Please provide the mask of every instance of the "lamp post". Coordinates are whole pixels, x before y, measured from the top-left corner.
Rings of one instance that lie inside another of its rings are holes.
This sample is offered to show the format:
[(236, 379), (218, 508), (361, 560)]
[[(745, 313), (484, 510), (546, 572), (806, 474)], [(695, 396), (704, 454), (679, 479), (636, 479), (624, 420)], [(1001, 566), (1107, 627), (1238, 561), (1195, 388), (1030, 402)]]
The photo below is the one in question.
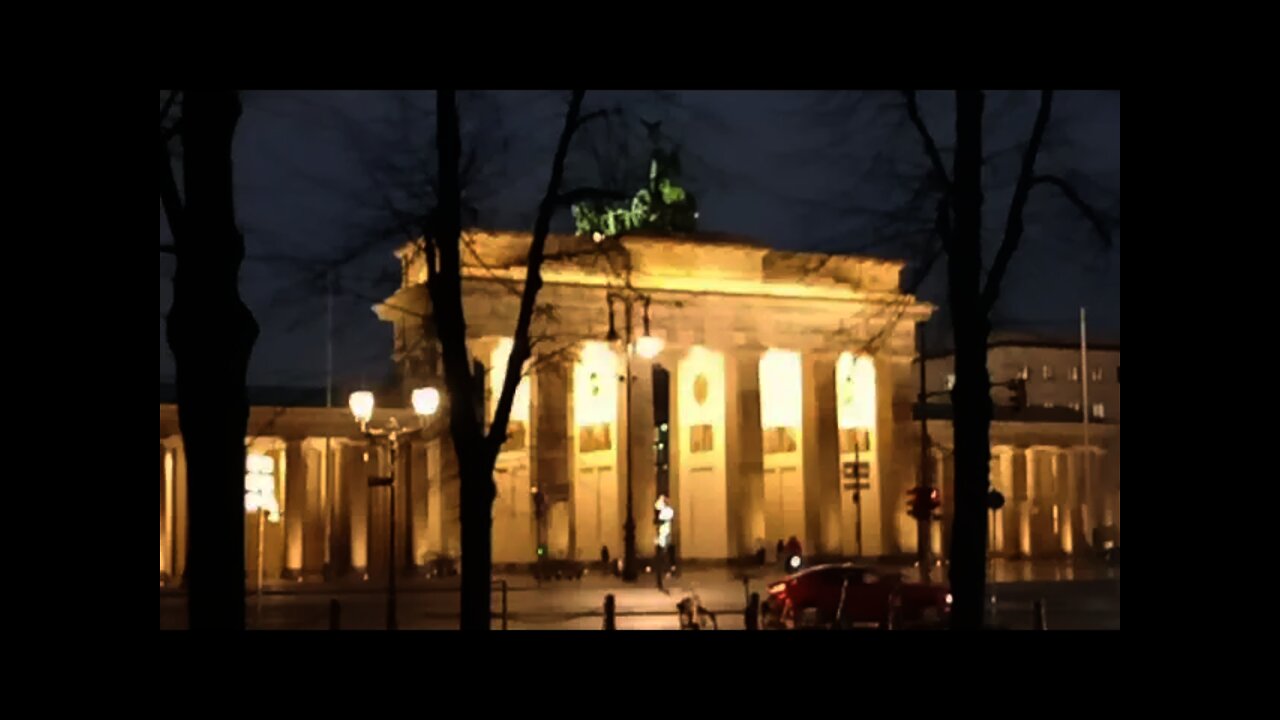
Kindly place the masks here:
[(256, 512), (258, 517), (257, 540), (257, 572), (255, 618), (255, 627), (261, 628), (263, 586), (265, 577), (264, 558), (264, 538), (266, 522), (278, 523), (280, 518), (278, 502), (275, 495), (274, 461), (269, 455), (255, 454), (247, 454), (246, 459), (245, 490), (245, 506), (246, 514)]
[(396, 417), (392, 416), (384, 429), (371, 426), (375, 400), (372, 392), (366, 391), (352, 392), (349, 398), (349, 407), (370, 445), (384, 438), (389, 446), (391, 471), (388, 476), (371, 476), (368, 481), (370, 487), (386, 486), (389, 491), (387, 630), (397, 630), (395, 552), (395, 492), (394, 481), (400, 440), (403, 436), (416, 433), (426, 427), (430, 417), (436, 413), (440, 404), (440, 392), (434, 388), (427, 387), (414, 389), (411, 396), (413, 408), (419, 422), (413, 427), (402, 427)]
[[(632, 353), (636, 352), (646, 359), (651, 359), (661, 352), (664, 342), (660, 339), (650, 335), (648, 310), (651, 297), (634, 291), (608, 293), (607, 300), (609, 307), (609, 329), (607, 340), (615, 343), (619, 338), (614, 325), (613, 304), (615, 300), (621, 301), (625, 314), (624, 326), (625, 374), (626, 415), (627, 436), (622, 443), (626, 456), (626, 518), (624, 524), (624, 561), (622, 575), (624, 581), (633, 582), (638, 578), (633, 494), (633, 467), (630, 437), (632, 430), (632, 370), (631, 363)], [(637, 301), (643, 302), (643, 334), (639, 339), (633, 338), (633, 320), (634, 306)]]

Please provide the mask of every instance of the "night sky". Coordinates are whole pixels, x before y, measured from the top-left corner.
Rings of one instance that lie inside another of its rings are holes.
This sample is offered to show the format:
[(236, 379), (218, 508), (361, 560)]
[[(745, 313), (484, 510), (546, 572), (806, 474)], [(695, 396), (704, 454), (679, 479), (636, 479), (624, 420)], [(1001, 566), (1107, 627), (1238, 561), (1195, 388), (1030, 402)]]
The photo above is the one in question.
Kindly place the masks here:
[[(388, 193), (397, 207), (426, 194), (416, 191), (431, 164), (434, 94), (379, 91), (246, 92), (235, 148), (237, 211), (248, 249), (241, 290), (263, 329), (250, 364), (250, 385), (324, 385), (326, 297), (319, 267), (339, 257), (355, 256), (338, 269), (339, 292), (334, 296), (335, 381), (341, 385), (379, 381), (388, 373), (392, 333), (370, 310), (373, 302), (395, 291), (399, 266), (390, 253), (400, 242), (386, 234)], [(577, 143), (567, 186), (601, 183), (600, 165), (588, 159), (586, 148), (617, 149), (625, 137), (637, 162), (624, 166), (641, 168), (648, 150), (636, 117), (661, 121), (664, 134), (682, 145), (683, 186), (698, 197), (701, 229), (747, 235), (778, 248), (858, 253), (911, 259), (918, 254), (912, 239), (892, 234), (883, 213), (900, 207), (926, 162), (896, 94), (774, 91), (686, 91), (662, 93), (588, 91), (584, 110), (619, 107), (631, 121), (597, 126)], [(1119, 232), (1108, 249), (1057, 193), (1040, 187), (1029, 205), (1027, 234), (1011, 268), (996, 314), (997, 328), (1077, 338), (1079, 307), (1087, 306), (1092, 339), (1120, 341)], [(482, 227), (530, 230), (547, 175), (568, 92), (464, 93), (460, 113), (483, 169), (472, 193)], [(1037, 171), (1066, 174), (1090, 202), (1119, 215), (1120, 98), (1118, 92), (1063, 92), (1056, 95), (1050, 129)], [(1018, 162), (1036, 110), (1036, 94), (992, 92), (986, 103), (987, 219), (993, 243), (1002, 229)], [(951, 145), (951, 93), (925, 93), (920, 97), (926, 120), (944, 151)], [(164, 316), (170, 306), (173, 259), (160, 255), (160, 377), (171, 380), (174, 366), (164, 338)], [(919, 292), (925, 300), (942, 302), (945, 266), (940, 260)], [(570, 230), (568, 210), (558, 216), (557, 230)], [(161, 243), (169, 241), (162, 216)]]

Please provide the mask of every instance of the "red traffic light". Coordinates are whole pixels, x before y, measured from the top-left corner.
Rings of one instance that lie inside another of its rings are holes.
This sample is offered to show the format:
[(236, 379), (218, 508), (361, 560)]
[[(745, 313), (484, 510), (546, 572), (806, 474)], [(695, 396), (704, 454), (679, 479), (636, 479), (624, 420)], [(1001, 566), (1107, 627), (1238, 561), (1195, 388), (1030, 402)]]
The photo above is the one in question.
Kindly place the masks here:
[(920, 520), (933, 518), (933, 512), (941, 506), (940, 496), (937, 488), (916, 486), (908, 490), (908, 515)]

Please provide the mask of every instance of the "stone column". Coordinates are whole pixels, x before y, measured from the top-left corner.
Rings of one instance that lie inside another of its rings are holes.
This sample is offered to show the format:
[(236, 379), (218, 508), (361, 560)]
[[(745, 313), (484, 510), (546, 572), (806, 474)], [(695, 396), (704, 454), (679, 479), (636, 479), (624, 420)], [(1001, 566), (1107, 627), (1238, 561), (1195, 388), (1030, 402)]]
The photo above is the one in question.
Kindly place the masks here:
[(168, 570), (168, 563), (166, 553), (168, 534), (166, 524), (166, 507), (168, 496), (165, 467), (167, 451), (162, 441), (159, 446), (159, 488), (160, 492), (159, 503), (159, 569), (161, 582), (165, 580)]
[[(802, 355), (802, 425), (805, 525), (805, 536), (799, 538), (806, 553), (853, 555), (856, 551), (855, 530), (857, 509), (854, 505), (851, 491), (842, 491), (839, 464), (839, 443), (835, 379), (835, 352), (811, 352)], [(863, 544), (867, 548), (867, 535), (864, 525)], [(864, 502), (862, 510), (864, 514), (871, 511)]]
[(1015, 554), (1020, 557), (1028, 557), (1031, 551), (1031, 526), (1030, 507), (1032, 495), (1030, 465), (1032, 461), (1032, 453), (1026, 448), (1013, 448), (1011, 453), (1012, 507), (1013, 525), (1016, 529), (1016, 539)]
[(300, 577), (303, 569), (304, 537), (307, 503), (307, 464), (302, 439), (287, 439), (285, 454), (285, 487), (284, 508), (285, 536), (285, 576), (290, 579)]
[(174, 584), (184, 585), (187, 553), (188, 504), (187, 467), (184, 443), (178, 436), (171, 448), (173, 452), (173, 465), (172, 486), (174, 501), (171, 511), (171, 574)]
[(896, 542), (896, 512), (904, 512), (900, 510), (905, 491), (897, 474), (902, 460), (897, 454), (897, 443), (895, 413), (896, 391), (898, 384), (896, 376), (903, 366), (885, 351), (873, 356), (875, 372), (876, 406), (875, 427), (872, 432), (871, 442), (874, 455), (871, 470), (871, 489), (863, 493), (864, 522), (863, 527), (864, 550), (868, 555), (877, 556), (890, 553)]
[(371, 463), (367, 463), (365, 458), (369, 450), (365, 443), (357, 442), (347, 447), (344, 468), (344, 484), (348, 500), (349, 535), (351, 554), (351, 565), (354, 572), (367, 576), (369, 565), (369, 494), (368, 479)]
[(336, 440), (332, 442), (333, 483), (330, 501), (333, 505), (333, 525), (330, 532), (330, 555), (331, 575), (335, 578), (344, 578), (351, 571), (351, 535), (350, 490), (348, 486), (352, 481), (349, 468), (349, 455), (356, 450), (345, 440)]
[(753, 554), (758, 543), (765, 543), (764, 530), (763, 442), (759, 377), (761, 348), (749, 346), (725, 352), (726, 379), (726, 438), (727, 500), (729, 516), (729, 557), (743, 557)]
[(406, 547), (407, 557), (412, 567), (418, 568), (423, 566), (429, 554), (429, 509), (430, 497), (428, 481), (427, 441), (413, 441), (407, 451), (409, 478), (408, 508), (410, 532)]
[(428, 555), (440, 554), (445, 552), (443, 507), (444, 503), (441, 455), (442, 441), (434, 438), (426, 446), (426, 481), (427, 485), (426, 504), (427, 548)]
[(1029, 464), (1029, 487), (1031, 510), (1032, 553), (1036, 555), (1052, 554), (1059, 550), (1060, 546), (1053, 522), (1056, 494), (1053, 470), (1054, 457), (1056, 453), (1054, 448), (1043, 446), (1036, 446), (1028, 450)]
[(572, 358), (542, 358), (535, 367), (531, 392), (531, 482), (545, 497), (541, 527), (536, 529), (538, 542), (546, 544), (550, 555), (566, 555), (570, 547), (570, 502), (572, 483), (573, 428), (572, 423), (573, 384), (572, 379)]
[(1064, 451), (1066, 472), (1067, 490), (1067, 504), (1071, 526), (1070, 535), (1070, 553), (1082, 552), (1087, 546), (1087, 533), (1085, 529), (1085, 492), (1083, 486), (1083, 474), (1082, 457), (1079, 448), (1069, 447)]
[[(1006, 499), (1006, 509), (1011, 499), (1011, 493), (1009, 488), (1010, 478), (1009, 448), (1005, 446), (994, 446), (991, 451), (991, 487), (1003, 494)], [(1005, 520), (1008, 513), (1003, 509), (988, 512), (989, 534), (989, 551), (996, 554), (1003, 553), (1006, 545), (1005, 540), (1006, 535)]]
[(635, 477), (635, 501), (637, 532), (637, 556), (643, 558), (651, 556), (655, 546), (656, 530), (653, 505), (657, 496), (657, 483), (655, 459), (655, 439), (653, 371), (654, 361), (636, 356), (633, 360), (633, 377), (631, 427), (629, 432)]
[(1068, 452), (1060, 447), (1051, 451), (1054, 482), (1054, 501), (1056, 512), (1058, 547), (1064, 554), (1070, 556), (1074, 548), (1074, 528), (1073, 515), (1075, 508), (1073, 486), (1073, 478), (1069, 472)]
[(303, 442), (302, 456), (305, 462), (305, 507), (303, 511), (303, 554), (302, 575), (305, 580), (322, 580), (324, 570), (325, 520), (323, 500), (323, 487), (328, 459), (324, 457), (324, 439), (309, 438)]
[(680, 467), (684, 433), (684, 424), (680, 416), (679, 390), (681, 379), (679, 369), (680, 361), (688, 349), (683, 346), (672, 346), (669, 341), (664, 351), (657, 360), (669, 373), (668, 394), (669, 424), (668, 436), (670, 445), (668, 455), (668, 498), (674, 507), (676, 513), (672, 524), (670, 541), (674, 547), (677, 561), (680, 556), (684, 509), (680, 503)]

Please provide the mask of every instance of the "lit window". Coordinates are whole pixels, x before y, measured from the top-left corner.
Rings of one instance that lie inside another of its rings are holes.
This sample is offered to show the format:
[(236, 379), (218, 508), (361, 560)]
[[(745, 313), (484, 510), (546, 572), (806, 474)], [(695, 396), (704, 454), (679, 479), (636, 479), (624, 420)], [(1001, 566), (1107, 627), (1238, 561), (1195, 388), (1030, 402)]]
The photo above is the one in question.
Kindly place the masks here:
[(1092, 412), (1093, 416), (1100, 419), (1105, 418), (1105, 407), (1104, 403), (1095, 403), (1093, 405)]
[(1091, 381), (1095, 382), (1099, 382), (1103, 380), (1103, 372), (1100, 367), (1096, 367), (1090, 371), (1090, 377)]
[(1079, 411), (1081, 408), (1081, 404), (1078, 402), (1073, 402), (1069, 405), (1072, 410)]
[(1044, 380), (1053, 380), (1053, 370), (1052, 366), (1046, 365), (1042, 369), (1042, 376)]
[(1080, 378), (1080, 370), (1079, 366), (1072, 366), (1070, 373), (1070, 380), (1073, 382), (1078, 382)]
[(1056, 405), (1052, 402), (1044, 402), (1042, 407), (1049, 408), (1054, 408), (1055, 406)]
[(954, 373), (951, 373), (946, 376), (946, 390), (952, 390), (955, 385), (956, 377)]
[(1029, 366), (1024, 364), (1018, 374), (1018, 378), (1024, 380), (1028, 380), (1030, 376)]

